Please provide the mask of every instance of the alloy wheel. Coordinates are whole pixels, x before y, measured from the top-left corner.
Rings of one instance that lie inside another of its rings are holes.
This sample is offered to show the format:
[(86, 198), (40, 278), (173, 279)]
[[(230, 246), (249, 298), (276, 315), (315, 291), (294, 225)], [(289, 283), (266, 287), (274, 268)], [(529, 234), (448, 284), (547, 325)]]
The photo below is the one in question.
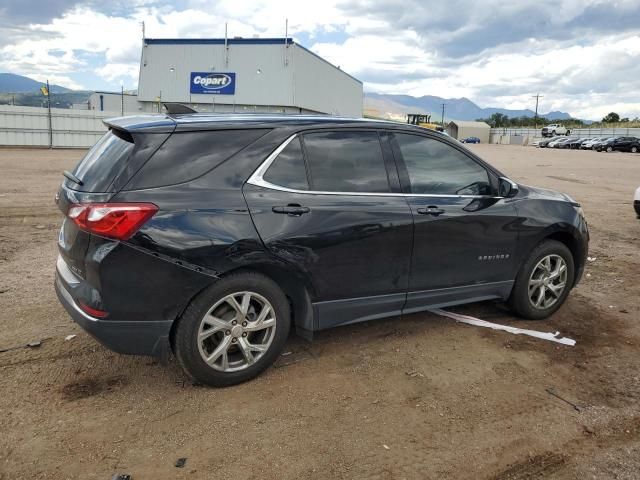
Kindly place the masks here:
[(274, 309), (268, 300), (255, 292), (244, 291), (230, 294), (218, 301), (209, 309), (200, 322), (197, 340), (199, 350), (203, 360), (213, 369), (223, 372), (233, 372), (243, 370), (256, 363), (268, 350), (274, 338), (276, 326), (276, 318)]
[(528, 290), (529, 300), (532, 306), (538, 309), (545, 310), (553, 306), (558, 300), (566, 288), (567, 276), (567, 266), (565, 261), (560, 255), (552, 254), (544, 257), (539, 261), (533, 270), (529, 279)]

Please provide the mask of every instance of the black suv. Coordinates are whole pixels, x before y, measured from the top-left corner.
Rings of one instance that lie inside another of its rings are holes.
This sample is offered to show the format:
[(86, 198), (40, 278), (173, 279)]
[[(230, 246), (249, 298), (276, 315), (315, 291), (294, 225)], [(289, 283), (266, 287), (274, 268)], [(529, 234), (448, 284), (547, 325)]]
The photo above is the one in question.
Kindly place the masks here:
[(636, 153), (640, 151), (640, 140), (636, 137), (618, 137), (602, 146), (602, 150), (606, 150), (607, 152), (618, 151), (625, 151), (629, 152)]
[(109, 131), (66, 177), (56, 197), (65, 218), (59, 237), (59, 255), (55, 285), (60, 300), (75, 321), (110, 349), (123, 353), (165, 356), (171, 348), (186, 372), (197, 381), (214, 386), (231, 385), (256, 376), (278, 358), (291, 328), (307, 339), (315, 331), (356, 322), (491, 299), (506, 300), (520, 317), (541, 320), (557, 310), (583, 274), (589, 236), (580, 205), (562, 193), (516, 184), (459, 143), (442, 134), (414, 126), (388, 122), (318, 116), (206, 115), (120, 117), (107, 122)]

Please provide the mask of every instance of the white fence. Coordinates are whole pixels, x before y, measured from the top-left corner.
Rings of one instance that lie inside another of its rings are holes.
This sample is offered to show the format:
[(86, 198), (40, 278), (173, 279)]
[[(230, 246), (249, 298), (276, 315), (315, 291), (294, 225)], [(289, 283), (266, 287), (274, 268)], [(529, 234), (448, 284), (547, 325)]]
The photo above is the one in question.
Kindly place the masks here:
[[(0, 105), (0, 146), (17, 146), (67, 148), (87, 148), (93, 146), (106, 130), (103, 119), (121, 116), (120, 112), (107, 112), (51, 108), (51, 128), (47, 108)], [(541, 137), (541, 129), (515, 128), (492, 128), (490, 132), (490, 143), (526, 145)], [(571, 130), (571, 136), (584, 137), (629, 136), (640, 136), (640, 128), (582, 128)], [(125, 115), (135, 115), (141, 112), (125, 112)]]
[[(490, 131), (490, 143), (526, 145), (530, 144), (534, 141), (542, 138), (541, 133), (541, 129), (523, 128), (492, 128)], [(640, 128), (578, 128), (576, 129), (570, 129), (570, 136), (585, 138), (609, 137), (618, 136), (633, 136), (640, 137)]]
[[(103, 119), (121, 116), (119, 112), (106, 112), (51, 108), (51, 129), (49, 123), (49, 116), (47, 108), (0, 105), (0, 146), (19, 146), (65, 148), (86, 148), (92, 146), (107, 130), (103, 123)], [(135, 114), (140, 112), (132, 112), (128, 114)]]

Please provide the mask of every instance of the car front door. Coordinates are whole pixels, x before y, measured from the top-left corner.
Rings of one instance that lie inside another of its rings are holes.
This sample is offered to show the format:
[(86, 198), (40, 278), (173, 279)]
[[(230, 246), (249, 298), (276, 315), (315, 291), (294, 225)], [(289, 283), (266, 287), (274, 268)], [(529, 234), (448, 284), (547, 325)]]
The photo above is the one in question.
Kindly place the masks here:
[(511, 288), (516, 270), (515, 253), (518, 235), (518, 222), (517, 213), (512, 201), (496, 196), (498, 178), (461, 146), (433, 136), (405, 133), (394, 133), (392, 139), (393, 152), (397, 160), (401, 183), (414, 217), (414, 240), (409, 290), (405, 312), (417, 311), (427, 306), (452, 304), (462, 298), (482, 300), (507, 295)]
[(399, 314), (406, 300), (413, 235), (413, 220), (411, 210), (401, 192), (397, 171), (386, 135), (375, 130), (353, 130), (343, 129), (301, 133), (292, 137), (269, 157), (245, 185), (243, 191), (257, 230), (268, 250), (292, 268), (300, 270), (313, 286), (312, 300), (318, 323), (312, 328), (319, 329), (360, 320)]
[(629, 137), (621, 137), (616, 139), (613, 145), (614, 149), (615, 150), (626, 151), (630, 150), (632, 141), (633, 139)]

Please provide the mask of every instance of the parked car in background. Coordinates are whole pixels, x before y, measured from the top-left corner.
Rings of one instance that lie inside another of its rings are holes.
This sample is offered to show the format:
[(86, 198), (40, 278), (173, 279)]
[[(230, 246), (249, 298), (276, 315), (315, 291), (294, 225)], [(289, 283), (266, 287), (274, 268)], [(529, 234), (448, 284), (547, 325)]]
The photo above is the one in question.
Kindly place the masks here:
[(571, 139), (563, 145), (563, 148), (578, 149), (581, 147), (582, 143), (589, 139), (582, 137), (584, 138), (575, 138)]
[(640, 152), (640, 139), (636, 137), (630, 136), (624, 137), (617, 137), (607, 148), (607, 152), (616, 151), (620, 151), (636, 153)]
[(480, 143), (480, 139), (477, 137), (468, 137), (466, 138), (461, 140), (462, 143), (467, 143), (478, 144)]
[(602, 137), (597, 137), (595, 138), (590, 138), (585, 141), (581, 144), (581, 149), (592, 149), (593, 146), (600, 141), (604, 140), (606, 138)]
[(551, 124), (542, 128), (542, 133), (541, 131), (543, 137), (550, 137), (558, 135), (569, 135), (571, 131), (560, 124)]
[(539, 141), (537, 146), (540, 148), (547, 148), (551, 142), (565, 138), (566, 137), (560, 136), (554, 136), (556, 137), (548, 138), (543, 138), (543, 139)]
[(568, 137), (563, 140), (556, 143), (556, 147), (559, 148), (563, 149), (567, 149), (571, 148), (571, 144), (574, 140), (575, 141), (579, 139), (576, 137)]
[(549, 148), (561, 148), (561, 147), (568, 139), (565, 137), (561, 137), (560, 139), (550, 142), (548, 145)]
[[(292, 328), (308, 339), (316, 331), (357, 322), (489, 299), (505, 300), (518, 315), (530, 319), (546, 318), (558, 309), (581, 278), (586, 261), (589, 235), (582, 208), (566, 193), (517, 184), (459, 143), (436, 132), (413, 125), (312, 115), (196, 115), (124, 117), (105, 121), (109, 130), (66, 177), (55, 198), (64, 218), (59, 236), (55, 288), (59, 299), (73, 320), (108, 347), (121, 353), (167, 356), (171, 348), (184, 371), (199, 383), (225, 387), (253, 378), (278, 359)], [(343, 342), (356, 342), (347, 331)]]
[(614, 137), (604, 137), (598, 141), (593, 143), (592, 147), (592, 150), (600, 151), (600, 146), (616, 138)]
[(605, 152), (609, 152), (613, 151), (613, 145), (616, 140), (616, 137), (612, 137), (596, 144), (596, 151), (600, 152), (605, 151)]

